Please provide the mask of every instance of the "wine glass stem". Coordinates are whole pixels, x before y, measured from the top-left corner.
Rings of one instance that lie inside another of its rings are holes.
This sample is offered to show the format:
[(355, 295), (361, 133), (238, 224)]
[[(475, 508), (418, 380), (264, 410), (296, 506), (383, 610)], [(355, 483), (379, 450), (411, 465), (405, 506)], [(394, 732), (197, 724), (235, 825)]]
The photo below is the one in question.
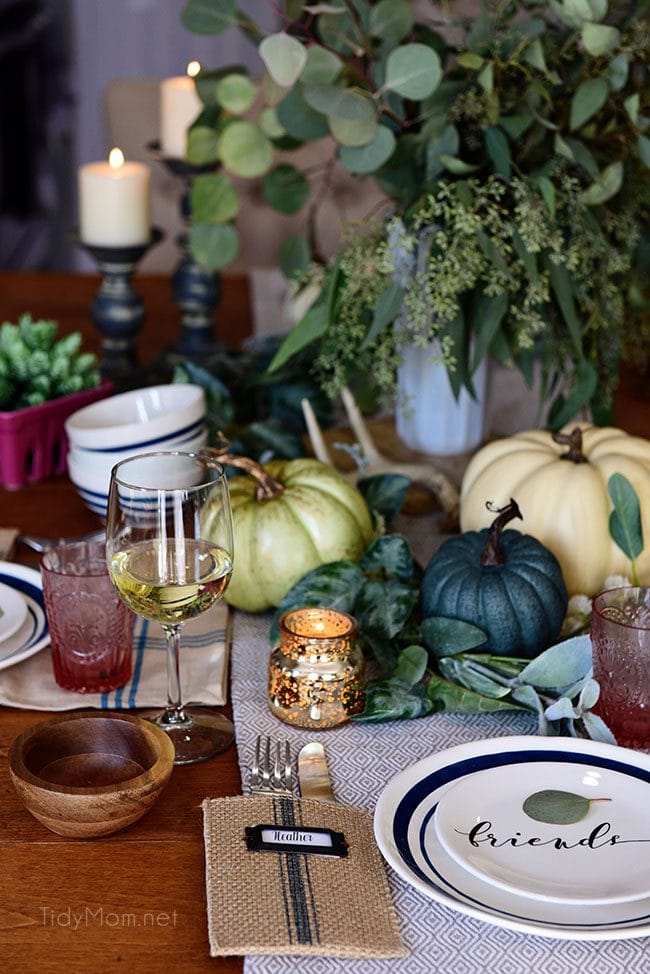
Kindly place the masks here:
[(189, 719), (186, 714), (181, 702), (180, 671), (180, 625), (162, 625), (166, 638), (167, 660), (167, 703), (165, 711), (160, 720), (162, 724), (174, 725), (187, 723)]

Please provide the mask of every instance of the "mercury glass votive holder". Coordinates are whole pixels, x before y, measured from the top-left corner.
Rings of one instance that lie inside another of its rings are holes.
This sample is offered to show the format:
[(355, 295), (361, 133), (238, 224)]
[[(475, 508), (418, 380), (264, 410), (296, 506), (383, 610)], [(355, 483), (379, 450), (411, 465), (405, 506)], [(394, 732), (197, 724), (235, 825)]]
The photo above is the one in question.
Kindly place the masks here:
[(356, 640), (358, 629), (355, 619), (346, 613), (324, 607), (310, 607), (287, 612), (279, 619), (280, 643), (271, 653), (269, 669), (269, 704), (273, 713), (282, 720), (297, 727), (324, 729), (339, 725), (364, 709), (364, 655)]

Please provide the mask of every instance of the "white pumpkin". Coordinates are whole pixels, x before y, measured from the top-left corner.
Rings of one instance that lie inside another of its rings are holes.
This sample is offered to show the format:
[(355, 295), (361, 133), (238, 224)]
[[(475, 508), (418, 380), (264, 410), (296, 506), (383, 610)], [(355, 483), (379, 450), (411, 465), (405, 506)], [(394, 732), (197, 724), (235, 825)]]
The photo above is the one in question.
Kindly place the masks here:
[(645, 548), (636, 563), (640, 583), (650, 585), (650, 441), (615, 428), (600, 428), (582, 424), (574, 424), (563, 431), (565, 438), (577, 428), (581, 432), (574, 437), (574, 446), (555, 442), (550, 433), (539, 430), (528, 431), (490, 443), (476, 453), (466, 469), (461, 490), (461, 530), (465, 532), (489, 527), (494, 515), (486, 507), (486, 501), (497, 507), (507, 505), (511, 497), (515, 498), (523, 515), (522, 530), (535, 537), (551, 550), (560, 563), (569, 594), (596, 594), (610, 574), (630, 574), (630, 561), (609, 536), (609, 517), (612, 507), (607, 488), (608, 479), (614, 473), (621, 473), (630, 481), (640, 499)]

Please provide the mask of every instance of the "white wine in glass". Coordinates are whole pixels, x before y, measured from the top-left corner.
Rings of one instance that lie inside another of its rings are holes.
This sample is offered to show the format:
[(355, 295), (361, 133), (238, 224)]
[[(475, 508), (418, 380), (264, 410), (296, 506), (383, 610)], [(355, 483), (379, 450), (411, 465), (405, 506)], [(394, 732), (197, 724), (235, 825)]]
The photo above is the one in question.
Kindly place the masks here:
[(233, 563), (233, 535), (228, 486), (222, 466), (208, 455), (172, 452), (140, 455), (121, 462), (112, 471), (107, 520), (107, 557), (109, 572), (120, 597), (137, 615), (161, 624), (167, 640), (167, 707), (152, 719), (169, 734), (176, 748), (175, 764), (188, 764), (209, 758), (225, 749), (234, 740), (233, 724), (222, 715), (206, 709), (188, 711), (182, 704), (180, 680), (180, 634), (183, 623), (209, 609), (223, 595), (231, 575)]

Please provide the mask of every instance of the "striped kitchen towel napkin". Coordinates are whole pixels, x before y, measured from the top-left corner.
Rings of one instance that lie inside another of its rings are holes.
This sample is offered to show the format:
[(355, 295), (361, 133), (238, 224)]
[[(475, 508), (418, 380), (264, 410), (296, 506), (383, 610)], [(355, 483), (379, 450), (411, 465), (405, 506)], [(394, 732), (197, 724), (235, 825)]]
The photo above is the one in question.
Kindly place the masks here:
[[(133, 667), (132, 677), (124, 687), (104, 694), (76, 693), (59, 688), (54, 679), (49, 645), (27, 659), (0, 672), (0, 704), (26, 709), (62, 711), (80, 708), (125, 709), (164, 706), (167, 684), (165, 640), (160, 626), (138, 618), (135, 625)], [(220, 706), (227, 702), (228, 665), (231, 631), (229, 610), (225, 603), (218, 602), (208, 611), (185, 625), (181, 633), (181, 685), (183, 702)]]

